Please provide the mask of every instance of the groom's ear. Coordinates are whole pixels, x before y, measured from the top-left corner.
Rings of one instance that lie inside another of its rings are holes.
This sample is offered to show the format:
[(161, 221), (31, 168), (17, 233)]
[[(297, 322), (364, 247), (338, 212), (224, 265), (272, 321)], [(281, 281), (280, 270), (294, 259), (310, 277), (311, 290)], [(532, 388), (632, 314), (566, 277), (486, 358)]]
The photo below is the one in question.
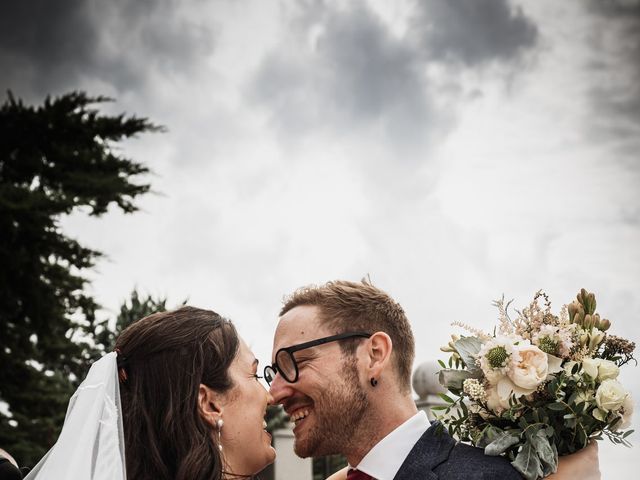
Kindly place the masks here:
[(223, 408), (220, 401), (221, 399), (219, 394), (209, 387), (203, 384), (200, 384), (198, 392), (198, 407), (201, 415), (205, 421), (215, 426), (218, 420), (222, 418)]
[(369, 339), (367, 352), (369, 359), (368, 367), (371, 378), (378, 378), (390, 362), (392, 350), (393, 348), (392, 341), (388, 334), (381, 332), (375, 332)]

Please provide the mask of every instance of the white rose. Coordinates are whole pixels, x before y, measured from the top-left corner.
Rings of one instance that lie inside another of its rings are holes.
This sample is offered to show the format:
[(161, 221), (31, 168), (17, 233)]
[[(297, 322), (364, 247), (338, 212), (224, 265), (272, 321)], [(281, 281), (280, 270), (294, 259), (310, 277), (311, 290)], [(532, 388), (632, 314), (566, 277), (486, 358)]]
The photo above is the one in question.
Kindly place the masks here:
[(616, 430), (621, 430), (626, 429), (630, 427), (634, 409), (634, 404), (632, 396), (629, 393), (625, 398), (625, 399), (622, 405), (621, 415), (621, 419), (619, 423), (615, 427)]
[(601, 359), (595, 358), (585, 358), (582, 363), (582, 368), (583, 372), (587, 374), (592, 380), (596, 379), (598, 375), (598, 367)]
[(611, 361), (601, 359), (598, 365), (598, 371), (597, 380), (601, 382), (607, 379), (613, 379), (617, 378), (619, 373), (619, 369), (615, 363)]
[(548, 372), (548, 359), (547, 354), (534, 345), (519, 345), (514, 347), (514, 354), (513, 356), (515, 361), (507, 375), (516, 386), (523, 390), (523, 393), (531, 393), (547, 378)]
[(549, 380), (554, 376), (551, 374), (560, 373), (563, 369), (562, 363), (563, 359), (550, 354), (547, 354), (548, 368), (548, 375), (547, 380)]
[(493, 412), (498, 415), (499, 415), (505, 410), (509, 408), (509, 396), (504, 399), (499, 396), (497, 386), (491, 386), (490, 388), (485, 390), (486, 394), (486, 399), (487, 407)]
[(497, 384), (499, 380), (505, 377), (505, 374), (503, 373), (499, 370), (490, 369), (488, 370), (483, 372), (485, 375), (485, 377), (489, 383), (493, 386)]
[(611, 379), (606, 379), (602, 383), (598, 388), (595, 396), (598, 407), (606, 412), (619, 410), (621, 408), (628, 393), (618, 381)]
[(507, 376), (498, 381), (496, 386), (497, 400), (504, 409), (509, 409), (509, 400), (513, 395), (517, 399), (523, 396), (529, 395), (535, 391), (537, 387), (531, 388), (529, 389), (521, 387), (512, 382), (510, 378)]

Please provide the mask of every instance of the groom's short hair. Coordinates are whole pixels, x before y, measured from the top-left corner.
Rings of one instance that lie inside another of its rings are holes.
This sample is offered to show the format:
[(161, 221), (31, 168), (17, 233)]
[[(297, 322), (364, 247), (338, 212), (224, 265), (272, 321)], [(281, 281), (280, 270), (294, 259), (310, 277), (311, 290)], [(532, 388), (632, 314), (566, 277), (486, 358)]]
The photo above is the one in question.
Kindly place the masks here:
[[(393, 347), (392, 360), (394, 361), (401, 389), (406, 393), (411, 391), (411, 375), (414, 356), (414, 337), (409, 323), (402, 307), (385, 292), (363, 279), (362, 282), (332, 281), (319, 286), (313, 285), (302, 287), (286, 298), (280, 313), (280, 317), (297, 306), (315, 306), (319, 308), (322, 321), (335, 333), (362, 331), (373, 333), (380, 331), (387, 333), (391, 339)], [(353, 354), (359, 344), (354, 341), (342, 341), (341, 346), (344, 353)]]

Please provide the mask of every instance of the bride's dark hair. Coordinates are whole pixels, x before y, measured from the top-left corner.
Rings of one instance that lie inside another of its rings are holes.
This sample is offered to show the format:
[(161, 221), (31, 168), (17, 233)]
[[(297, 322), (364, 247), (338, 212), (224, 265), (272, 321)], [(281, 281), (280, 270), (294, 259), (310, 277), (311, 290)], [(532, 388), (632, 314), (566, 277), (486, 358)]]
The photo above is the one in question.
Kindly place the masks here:
[(234, 326), (215, 312), (189, 307), (183, 307), (178, 310), (153, 314), (134, 323), (122, 332), (116, 342), (124, 380), (119, 384), (122, 403), (127, 477), (136, 480), (216, 480), (222, 478), (223, 464), (213, 427), (201, 417), (198, 405), (198, 391), (201, 383), (220, 393), (227, 391), (233, 386), (227, 370), (238, 352), (239, 339)]

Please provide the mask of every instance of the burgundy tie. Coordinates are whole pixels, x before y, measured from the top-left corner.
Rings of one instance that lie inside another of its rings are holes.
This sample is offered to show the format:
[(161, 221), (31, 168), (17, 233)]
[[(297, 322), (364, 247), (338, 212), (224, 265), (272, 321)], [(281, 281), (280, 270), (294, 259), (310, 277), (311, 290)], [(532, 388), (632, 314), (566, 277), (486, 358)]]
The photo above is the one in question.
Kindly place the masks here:
[(375, 480), (371, 476), (365, 473), (355, 469), (350, 469), (347, 474), (347, 480)]

